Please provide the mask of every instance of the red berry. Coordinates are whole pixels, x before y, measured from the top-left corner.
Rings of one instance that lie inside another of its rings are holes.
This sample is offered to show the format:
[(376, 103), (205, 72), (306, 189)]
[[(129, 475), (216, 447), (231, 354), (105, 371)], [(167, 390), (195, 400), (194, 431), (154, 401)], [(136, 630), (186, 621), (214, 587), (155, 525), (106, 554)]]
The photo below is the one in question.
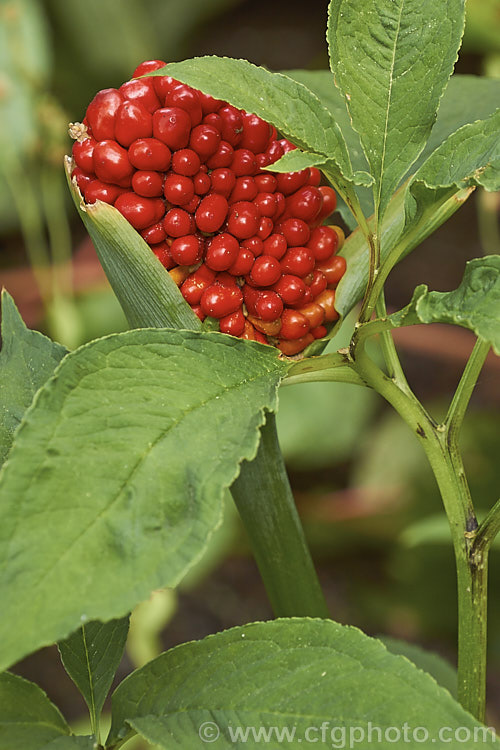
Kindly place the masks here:
[(170, 247), (170, 251), (172, 258), (177, 264), (189, 266), (194, 264), (201, 260), (203, 253), (203, 243), (200, 238), (193, 234), (188, 234), (188, 235), (175, 239)]
[(254, 180), (251, 176), (246, 176), (237, 178), (233, 189), (230, 196), (229, 202), (234, 203), (240, 201), (251, 201), (258, 195), (258, 190)]
[(311, 251), (317, 261), (324, 261), (331, 257), (336, 251), (339, 245), (339, 239), (337, 233), (329, 227), (325, 226), (321, 226), (313, 229), (307, 246)]
[(163, 175), (158, 172), (150, 171), (136, 171), (132, 178), (132, 188), (137, 194), (146, 197), (156, 197), (162, 195), (163, 185)]
[(211, 113), (215, 113), (224, 103), (220, 100), (216, 99), (207, 94), (198, 91), (198, 94), (203, 114), (206, 115)]
[(244, 247), (240, 247), (235, 261), (232, 266), (228, 268), (229, 273), (235, 276), (246, 276), (250, 271), (253, 265), (255, 257), (251, 250)]
[(308, 182), (309, 185), (312, 185), (317, 187), (320, 185), (321, 179), (321, 173), (319, 169), (315, 167), (310, 167), (310, 174)]
[(205, 124), (201, 124), (192, 129), (189, 142), (190, 148), (198, 154), (202, 161), (206, 161), (210, 157), (216, 153), (221, 140), (220, 132), (216, 128), (211, 125)]
[(273, 221), (269, 218), (264, 216), (260, 220), (257, 232), (259, 238), (263, 240), (267, 239), (271, 235), (274, 226)]
[(231, 168), (236, 176), (254, 175), (258, 169), (254, 153), (247, 149), (239, 149), (234, 152), (231, 164)]
[(325, 321), (329, 322), (333, 322), (339, 318), (339, 314), (335, 308), (335, 291), (332, 289), (327, 289), (316, 297), (315, 301), (318, 305), (322, 307), (325, 313)]
[(281, 276), (282, 273), (280, 264), (278, 260), (272, 256), (266, 255), (262, 255), (257, 257), (250, 273), (250, 278), (253, 283), (258, 286), (269, 286), (276, 283)]
[(115, 183), (119, 184), (123, 182), (130, 184), (130, 179), (134, 170), (129, 160), (127, 151), (113, 140), (103, 140), (96, 144), (93, 151), (93, 156), (94, 170), (98, 178), (105, 182)]
[(153, 115), (153, 133), (155, 137), (167, 145), (170, 149), (175, 150), (184, 148), (188, 145), (191, 128), (191, 121), (188, 113), (183, 109), (176, 107), (166, 107), (155, 111)]
[(286, 205), (286, 212), (290, 215), (308, 222), (314, 221), (318, 215), (321, 209), (323, 199), (319, 189), (313, 186), (306, 185), (287, 198)]
[(126, 147), (130, 146), (132, 142), (140, 138), (146, 138), (152, 136), (152, 116), (141, 104), (128, 101), (125, 101), (117, 111), (115, 121), (115, 138), (121, 145)]
[(165, 230), (162, 223), (158, 222), (145, 229), (141, 231), (141, 235), (144, 240), (150, 245), (157, 244), (165, 240), (166, 235)]
[(91, 183), (95, 181), (95, 177), (93, 174), (89, 174), (85, 172), (79, 167), (75, 167), (72, 172), (72, 177), (76, 182), (80, 192), (84, 193), (85, 188)]
[(159, 60), (149, 60), (143, 62), (138, 66), (137, 66), (132, 75), (132, 78), (137, 78), (145, 75), (155, 70), (157, 70), (165, 66), (167, 64), (163, 61)]
[(319, 269), (315, 269), (312, 274), (312, 279), (309, 288), (312, 294), (313, 298), (320, 294), (327, 286), (327, 281), (325, 276)]
[(212, 185), (211, 179), (208, 174), (200, 170), (193, 178), (194, 186), (196, 195), (206, 195), (209, 191)]
[(257, 236), (252, 237), (242, 241), (241, 246), (251, 251), (254, 257), (264, 254), (264, 244), (262, 240)]
[(276, 175), (277, 183), (277, 190), (281, 192), (286, 196), (296, 192), (299, 189), (307, 183), (309, 176), (309, 169), (305, 169), (300, 171), (292, 173), (281, 173)]
[(203, 312), (210, 317), (218, 318), (222, 318), (236, 311), (243, 304), (243, 296), (241, 291), (237, 285), (229, 286), (221, 285), (216, 283), (205, 289), (202, 295), (200, 303)]
[(245, 328), (245, 318), (241, 309), (237, 309), (235, 312), (223, 317), (219, 321), (219, 326), (220, 332), (234, 336), (240, 336), (243, 332)]
[(280, 297), (276, 292), (268, 290), (263, 290), (259, 295), (255, 303), (255, 310), (258, 317), (265, 321), (270, 321), (278, 319), (281, 315), (283, 311), (283, 303)]
[(186, 278), (181, 287), (181, 292), (186, 300), (191, 305), (198, 305), (204, 290), (214, 282), (215, 276), (215, 272), (210, 269), (203, 263), (198, 269)]
[(148, 138), (146, 139), (139, 139), (132, 143), (128, 150), (128, 157), (131, 164), (138, 169), (143, 170), (166, 171), (170, 165), (171, 159), (171, 153), (169, 148), (162, 142), (155, 138)]
[(230, 169), (224, 168), (217, 168), (212, 172), (210, 176), (212, 188), (213, 192), (219, 193), (227, 198), (230, 194), (236, 182), (236, 178), (234, 174)]
[(160, 220), (164, 212), (164, 207), (162, 199), (146, 198), (137, 195), (133, 192), (127, 192), (118, 196), (115, 203), (115, 206), (135, 229), (143, 229)]
[(256, 156), (256, 160), (259, 168), (262, 168), (271, 165), (283, 156), (284, 152), (282, 145), (277, 141), (272, 141), (266, 150), (266, 151)]
[(257, 154), (265, 151), (268, 145), (272, 130), (272, 126), (254, 114), (243, 113), (243, 131), (240, 143), (240, 147), (250, 150)]
[(291, 247), (305, 245), (308, 241), (310, 237), (310, 230), (307, 224), (303, 220), (296, 218), (288, 218), (280, 224), (277, 230), (284, 235), (288, 245)]
[(192, 215), (183, 209), (179, 208), (171, 208), (166, 214), (163, 220), (163, 226), (166, 233), (171, 237), (181, 237), (189, 234), (193, 234), (195, 230), (195, 224)]
[(196, 223), (200, 231), (207, 233), (212, 233), (217, 231), (222, 225), (226, 218), (228, 210), (228, 204), (226, 198), (220, 194), (214, 193), (206, 196), (202, 199), (196, 211), (195, 217)]
[(172, 258), (170, 254), (170, 248), (166, 242), (162, 242), (156, 245), (151, 248), (158, 259), (167, 270), (172, 269), (176, 265)]
[(304, 336), (309, 332), (310, 326), (309, 322), (303, 314), (295, 310), (286, 309), (283, 310), (282, 317), (282, 324), (280, 333), (280, 337), (286, 340), (290, 340), (302, 338)]
[(102, 182), (94, 179), (83, 187), (83, 192), (86, 203), (91, 204), (95, 203), (96, 199), (109, 204), (114, 204), (116, 200), (122, 193), (126, 192), (126, 189), (107, 183)]
[(269, 193), (274, 193), (277, 188), (277, 180), (275, 176), (269, 173), (256, 175), (254, 178), (260, 192)]
[(196, 195), (194, 195), (192, 199), (182, 207), (191, 214), (194, 214), (199, 205), (201, 200), (200, 196)]
[(188, 177), (171, 173), (165, 178), (164, 189), (164, 196), (169, 203), (180, 206), (187, 204), (194, 196), (194, 185), (193, 180)]
[(246, 201), (242, 201), (232, 205), (229, 213), (227, 227), (229, 232), (239, 239), (246, 239), (251, 237), (256, 234), (259, 226), (260, 216), (258, 209), (254, 204)]
[(237, 260), (240, 251), (239, 242), (230, 234), (226, 233), (222, 233), (215, 236), (209, 243), (205, 260), (206, 264), (213, 270), (218, 272), (228, 270)]
[(116, 113), (123, 101), (123, 97), (121, 93), (115, 89), (109, 88), (98, 92), (87, 108), (86, 113), (86, 118), (94, 138), (99, 141), (113, 139)]
[(209, 157), (206, 162), (208, 169), (215, 169), (228, 167), (232, 164), (234, 152), (233, 148), (227, 141), (221, 141), (215, 153)]
[(93, 157), (93, 151), (96, 144), (96, 140), (90, 136), (81, 141), (75, 141), (72, 148), (72, 154), (76, 164), (85, 172), (90, 173), (94, 172)]
[(155, 92), (153, 78), (144, 78), (131, 80), (123, 84), (118, 91), (128, 100), (140, 105), (151, 114), (160, 106), (160, 102)]
[(314, 270), (315, 265), (315, 261), (311, 251), (304, 247), (292, 247), (294, 248), (289, 248), (281, 260), (281, 269), (286, 273), (301, 277), (305, 277)]
[(178, 174), (185, 176), (193, 176), (197, 174), (200, 168), (200, 159), (197, 153), (191, 149), (180, 149), (173, 154), (172, 161), (172, 170)]
[(260, 212), (262, 216), (271, 218), (275, 214), (277, 206), (275, 197), (273, 193), (267, 192), (259, 192), (254, 199), (255, 206), (258, 206)]
[(292, 305), (301, 302), (304, 298), (307, 288), (303, 280), (296, 276), (284, 274), (274, 286), (273, 288), (279, 295), (286, 305)]
[(241, 112), (231, 105), (226, 105), (219, 109), (218, 113), (222, 121), (222, 129), (221, 131), (222, 139), (230, 144), (234, 147), (238, 146), (241, 140), (243, 131), (243, 122)]
[(327, 329), (325, 326), (321, 325), (311, 330), (311, 333), (314, 337), (316, 339), (322, 338), (327, 335)]
[(269, 255), (271, 255), (277, 259), (281, 259), (287, 250), (287, 242), (285, 238), (282, 234), (272, 234), (264, 240), (264, 252)]
[(331, 259), (324, 261), (316, 266), (325, 276), (328, 284), (337, 284), (345, 273), (346, 267), (346, 260), (341, 256), (333, 256)]
[(308, 321), (311, 328), (316, 328), (322, 324), (325, 318), (325, 311), (321, 305), (315, 302), (311, 302), (306, 305), (299, 308), (298, 311), (299, 312), (306, 317)]
[(165, 106), (168, 107), (180, 108), (186, 112), (190, 118), (191, 125), (195, 126), (201, 122), (202, 118), (202, 112), (201, 103), (197, 92), (190, 87), (182, 83), (178, 83), (169, 90), (165, 98)]
[(335, 191), (331, 187), (327, 186), (319, 186), (319, 190), (322, 196), (323, 200), (322, 206), (317, 218), (316, 221), (322, 221), (329, 216), (335, 211), (337, 204), (337, 199)]

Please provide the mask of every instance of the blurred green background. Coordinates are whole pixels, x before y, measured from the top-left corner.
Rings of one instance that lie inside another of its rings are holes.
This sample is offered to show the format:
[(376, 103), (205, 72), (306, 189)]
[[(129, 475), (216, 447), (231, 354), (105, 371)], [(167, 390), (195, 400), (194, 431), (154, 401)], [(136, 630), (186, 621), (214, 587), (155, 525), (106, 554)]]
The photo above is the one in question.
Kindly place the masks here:
[[(71, 347), (127, 326), (101, 272), (92, 247), (71, 205), (62, 169), (62, 156), (71, 149), (67, 122), (80, 120), (90, 99), (101, 88), (120, 85), (143, 59), (159, 58), (171, 61), (205, 53), (243, 57), (273, 69), (327, 67), (325, 38), (326, 0), (307, 4), (282, 0), (87, 0), (0, 0), (0, 281), (12, 293), (27, 323)], [(404, 424), (372, 392), (338, 384), (312, 384), (281, 389), (279, 433), (297, 500), (334, 618), (360, 627), (370, 634), (384, 634), (418, 643), (456, 661), (456, 601), (453, 555), (437, 489), (419, 447)], [(132, 630), (119, 678), (166, 647), (241, 623), (272, 616), (237, 518), (229, 500), (226, 523), (213, 540), (208, 554), (176, 592), (158, 592), (134, 613)], [(395, 309), (406, 304), (418, 282), (443, 291), (458, 286), (466, 259), (500, 251), (498, 220), (500, 196), (476, 193), (460, 212), (392, 273), (388, 286), (388, 306)], [(474, 341), (466, 330), (434, 326), (399, 332), (398, 341), (411, 384), (437, 416), (443, 415)], [(473, 495), (482, 513), (497, 499), (499, 442), (499, 360), (490, 357), (478, 385), (464, 429), (463, 446)], [(466, 34), (457, 72), (500, 76), (500, 0), (469, 0)], [(39, 683), (72, 721), (84, 716), (83, 702), (60, 666), (56, 649), (45, 649), (19, 664), (16, 671)], [(490, 608), (490, 721), (500, 722), (500, 554), (496, 548), (491, 559)], [(347, 320), (333, 347), (347, 343), (354, 320)]]

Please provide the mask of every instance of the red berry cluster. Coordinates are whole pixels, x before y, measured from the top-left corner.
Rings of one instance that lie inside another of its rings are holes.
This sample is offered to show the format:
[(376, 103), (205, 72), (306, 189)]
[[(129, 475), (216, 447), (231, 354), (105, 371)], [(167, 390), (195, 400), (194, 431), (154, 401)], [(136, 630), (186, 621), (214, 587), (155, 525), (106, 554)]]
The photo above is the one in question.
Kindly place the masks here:
[(284, 354), (293, 355), (327, 333), (326, 325), (337, 319), (334, 290), (345, 271), (345, 259), (336, 255), (344, 239), (341, 228), (321, 224), (336, 208), (336, 196), (331, 187), (320, 185), (320, 172), (314, 168), (292, 173), (262, 171), (294, 146), (287, 139), (278, 140), (276, 130), (262, 119), (202, 93), (167, 76), (136, 78), (164, 66), (164, 61), (145, 61), (134, 72), (134, 78), (117, 89), (101, 90), (89, 104), (83, 124), (72, 125), (74, 166), (73, 176), (87, 204), (100, 200), (114, 205), (146, 241), (180, 287), (182, 295), (202, 320), (207, 316), (218, 319), (221, 332), (278, 346)]

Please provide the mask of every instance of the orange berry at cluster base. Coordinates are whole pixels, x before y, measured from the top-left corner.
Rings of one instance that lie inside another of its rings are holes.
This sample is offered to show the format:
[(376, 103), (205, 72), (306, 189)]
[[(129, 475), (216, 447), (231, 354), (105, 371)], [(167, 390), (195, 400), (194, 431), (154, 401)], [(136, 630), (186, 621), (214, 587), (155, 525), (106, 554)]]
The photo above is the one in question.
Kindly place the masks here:
[(346, 269), (345, 259), (337, 254), (344, 240), (341, 228), (322, 224), (337, 206), (334, 189), (320, 184), (320, 172), (314, 167), (291, 173), (274, 173), (265, 169), (294, 147), (287, 139), (279, 139), (275, 128), (256, 116), (200, 92), (167, 76), (139, 77), (164, 66), (165, 62), (155, 60), (142, 63), (119, 89), (101, 90), (88, 106), (83, 123), (69, 126), (74, 139), (72, 176), (88, 205), (98, 200), (114, 205), (140, 234), (180, 288), (182, 295), (202, 321), (208, 316), (218, 320), (220, 332), (276, 346), (286, 355), (296, 355), (325, 333), (338, 316), (335, 306), (335, 290)]

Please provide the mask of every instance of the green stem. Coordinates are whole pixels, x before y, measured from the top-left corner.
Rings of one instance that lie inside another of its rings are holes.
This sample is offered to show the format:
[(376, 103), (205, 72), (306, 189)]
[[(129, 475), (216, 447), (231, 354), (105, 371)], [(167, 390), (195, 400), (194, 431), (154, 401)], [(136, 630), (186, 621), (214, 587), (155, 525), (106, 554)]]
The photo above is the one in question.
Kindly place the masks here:
[[(477, 522), (460, 454), (450, 445), (447, 427), (435, 423), (411, 391), (403, 390), (374, 363), (366, 353), (365, 344), (370, 333), (380, 332), (384, 321), (375, 321), (360, 328), (353, 339), (351, 350), (353, 365), (362, 379), (383, 396), (397, 411), (414, 432), (425, 452), (437, 482), (451, 529), (457, 570), (459, 635), (458, 674), (458, 690), (459, 700), (465, 708), (480, 720), (484, 720), (486, 689), (487, 595), (487, 553), (479, 546), (473, 544), (477, 531)], [(463, 393), (457, 403), (464, 405), (477, 369), (477, 363), (469, 368), (467, 377), (461, 381)], [(492, 532), (500, 525), (500, 520), (495, 517), (491, 524)], [(461, 407), (454, 409), (453, 413), (461, 414)], [(478, 362), (480, 357), (478, 352), (476, 356)]]
[[(405, 391), (409, 393), (410, 389), (400, 362), (393, 339), (391, 330), (384, 330), (380, 332), (380, 343), (386, 366), (389, 377)], [(382, 291), (375, 305), (375, 310), (378, 318), (385, 319), (387, 315), (385, 299), (385, 295)]]
[(480, 550), (488, 552), (492, 543), (500, 531), (500, 498), (490, 511), (479, 527), (473, 543), (473, 551)]
[(329, 614), (319, 582), (317, 578), (290, 487), (278, 441), (274, 414), (269, 413), (261, 432), (261, 441), (255, 460), (243, 462), (240, 474), (230, 489), (246, 530), (274, 612), (277, 617), (304, 616), (327, 618)]
[(456, 391), (453, 398), (444, 424), (446, 428), (450, 445), (455, 448), (461, 426), (474, 388), (490, 348), (490, 344), (479, 338), (478, 338), (465, 368)]

